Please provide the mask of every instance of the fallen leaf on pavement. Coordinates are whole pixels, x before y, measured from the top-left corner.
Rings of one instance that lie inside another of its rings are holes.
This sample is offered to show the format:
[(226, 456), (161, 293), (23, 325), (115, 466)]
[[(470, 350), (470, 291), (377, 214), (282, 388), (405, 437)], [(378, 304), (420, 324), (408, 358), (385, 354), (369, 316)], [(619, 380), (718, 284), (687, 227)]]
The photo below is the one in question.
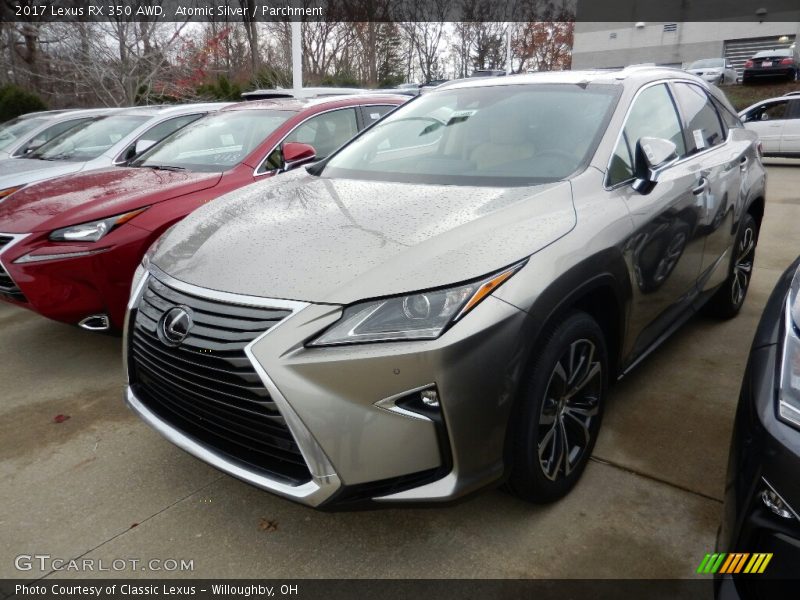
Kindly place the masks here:
[(71, 418), (70, 417), (69, 415), (58, 414), (53, 418), (53, 422), (56, 423), (62, 423), (67, 420)]
[(278, 522), (276, 521), (269, 520), (265, 518), (261, 518), (258, 526), (261, 531), (270, 532), (277, 531), (278, 526)]

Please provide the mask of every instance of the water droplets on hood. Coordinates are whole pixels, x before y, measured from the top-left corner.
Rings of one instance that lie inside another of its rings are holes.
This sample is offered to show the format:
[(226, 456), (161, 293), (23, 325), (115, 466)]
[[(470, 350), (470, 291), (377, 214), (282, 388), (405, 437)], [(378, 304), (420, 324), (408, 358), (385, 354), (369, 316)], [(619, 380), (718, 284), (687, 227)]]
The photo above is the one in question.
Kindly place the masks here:
[(568, 182), (509, 188), (409, 184), (314, 177), (301, 170), (247, 186), (207, 204), (183, 221), (158, 242), (152, 261), (173, 277), (204, 287), (257, 296), (344, 304), (364, 298), (402, 293), (457, 282), (482, 275), (522, 259), (571, 230), (575, 217)]

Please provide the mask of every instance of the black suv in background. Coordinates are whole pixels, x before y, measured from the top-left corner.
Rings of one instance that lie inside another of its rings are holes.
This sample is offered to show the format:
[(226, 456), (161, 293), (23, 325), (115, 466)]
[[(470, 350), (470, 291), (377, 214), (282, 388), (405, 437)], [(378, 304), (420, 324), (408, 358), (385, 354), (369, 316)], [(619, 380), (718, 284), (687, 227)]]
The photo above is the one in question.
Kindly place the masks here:
[(797, 578), (800, 561), (800, 432), (800, 257), (780, 278), (765, 308), (753, 342), (739, 400), (729, 461), (724, 514), (718, 547), (719, 551), (728, 553), (771, 554), (767, 568), (756, 576), (743, 573), (718, 579), (718, 598), (768, 598), (785, 597), (782, 593), (786, 578)]

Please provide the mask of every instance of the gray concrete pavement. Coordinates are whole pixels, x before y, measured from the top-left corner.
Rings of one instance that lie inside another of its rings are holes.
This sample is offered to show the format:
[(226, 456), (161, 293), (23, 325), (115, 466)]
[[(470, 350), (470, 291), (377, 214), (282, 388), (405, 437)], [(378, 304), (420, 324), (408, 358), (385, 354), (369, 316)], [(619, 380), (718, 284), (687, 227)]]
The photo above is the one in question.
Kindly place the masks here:
[[(800, 164), (771, 164), (767, 207), (750, 294), (739, 318), (723, 323), (696, 317), (614, 389), (593, 461), (575, 491), (561, 503), (545, 507), (529, 506), (502, 492), (490, 490), (451, 508), (322, 514), (259, 491), (219, 473), (175, 448), (130, 414), (123, 406), (119, 339), (85, 333), (3, 304), (0, 312), (0, 494), (0, 577), (41, 578), (48, 570), (16, 571), (13, 560), (16, 555), (41, 553), (67, 559), (80, 557), (110, 564), (113, 559), (192, 559), (194, 571), (181, 573), (124, 570), (122, 576), (285, 577), (690, 577), (705, 552), (712, 549), (719, 517), (729, 437), (743, 367), (760, 311), (779, 274), (800, 251)], [(71, 417), (62, 423), (52, 422), (58, 414)]]

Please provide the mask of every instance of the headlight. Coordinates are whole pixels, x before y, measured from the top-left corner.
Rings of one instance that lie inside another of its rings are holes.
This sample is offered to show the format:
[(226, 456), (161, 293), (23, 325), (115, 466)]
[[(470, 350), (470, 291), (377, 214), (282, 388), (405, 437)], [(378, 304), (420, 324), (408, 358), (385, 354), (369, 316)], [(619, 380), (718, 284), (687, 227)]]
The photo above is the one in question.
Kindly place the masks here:
[(25, 186), (17, 186), (15, 187), (11, 187), (0, 190), (0, 200), (4, 199), (20, 189)]
[(477, 281), (451, 288), (421, 292), (409, 295), (368, 301), (352, 305), (345, 309), (339, 320), (308, 346), (325, 346), (383, 341), (428, 340), (438, 338), (446, 328), (460, 319), (519, 270), (523, 266), (524, 262)]
[(782, 418), (796, 427), (800, 427), (800, 324), (800, 282), (800, 268), (794, 276), (788, 297), (785, 312), (785, 331), (780, 379), (781, 383), (779, 393), (779, 413)]
[(49, 237), (50, 241), (66, 242), (97, 242), (113, 229), (129, 221), (144, 211), (146, 207), (137, 210), (104, 219), (72, 226), (56, 230), (51, 233)]

